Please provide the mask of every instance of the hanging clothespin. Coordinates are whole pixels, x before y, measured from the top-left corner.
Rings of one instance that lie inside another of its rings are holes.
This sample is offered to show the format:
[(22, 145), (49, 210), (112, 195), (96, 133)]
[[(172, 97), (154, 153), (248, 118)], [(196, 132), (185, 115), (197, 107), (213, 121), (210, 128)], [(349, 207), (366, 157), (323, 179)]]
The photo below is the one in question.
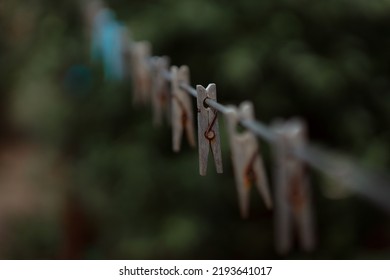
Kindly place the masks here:
[(173, 144), (173, 151), (178, 152), (180, 151), (182, 135), (185, 129), (187, 139), (191, 147), (196, 147), (193, 117), (192, 102), (190, 97), (180, 86), (181, 84), (188, 85), (190, 84), (190, 77), (189, 68), (184, 65), (179, 68), (176, 66), (171, 66), (171, 102), (172, 114), (171, 118), (172, 122)]
[(303, 151), (307, 141), (306, 125), (302, 119), (292, 119), (286, 122), (277, 121), (272, 126), (276, 136), (274, 147), (274, 154), (276, 166), (275, 175), (275, 199), (276, 231), (277, 236), (276, 241), (277, 251), (282, 254), (289, 252), (292, 246), (294, 235), (298, 236), (299, 242), (302, 249), (306, 251), (310, 251), (314, 249), (315, 243), (313, 220), (313, 212), (310, 197), (310, 192), (308, 178), (303, 162), (294, 155), (297, 151)]
[(164, 75), (165, 73), (169, 73), (169, 69), (170, 59), (166, 55), (162, 57), (153, 57), (152, 64), (152, 96), (153, 120), (155, 126), (160, 126), (162, 122), (164, 112), (166, 112), (168, 120), (169, 122), (169, 93), (169, 84), (167, 80)]
[(133, 45), (133, 40), (131, 32), (128, 28), (123, 28), (122, 37), (123, 60), (124, 62), (124, 74), (125, 78), (130, 79), (131, 79), (132, 75), (132, 52), (131, 52)]
[(217, 173), (223, 173), (223, 169), (221, 152), (219, 128), (217, 111), (214, 109), (209, 107), (206, 102), (207, 99), (217, 101), (216, 89), (216, 85), (212, 83), (205, 88), (201, 85), (197, 85), (197, 99), (198, 121), (198, 134), (199, 156), (199, 165), (200, 175), (205, 176), (207, 172), (207, 166), (209, 151), (211, 150), (213, 155)]
[(104, 5), (102, 1), (100, 0), (92, 0), (88, 1), (84, 1), (82, 8), (83, 8), (84, 21), (86, 25), (86, 30), (88, 35), (91, 36), (94, 27), (96, 15), (102, 10), (104, 9)]
[(238, 109), (234, 106), (228, 106), (226, 114), (227, 126), (230, 139), (230, 143), (232, 154), (232, 159), (237, 189), (239, 198), (240, 211), (242, 218), (247, 218), (249, 213), (250, 192), (252, 183), (255, 184), (264, 201), (267, 208), (272, 208), (272, 202), (262, 158), (260, 153), (258, 141), (256, 137), (251, 131), (247, 130), (241, 133), (237, 131), (237, 126), (240, 120), (255, 120), (253, 104), (247, 101), (242, 103)]
[(150, 100), (151, 80), (150, 58), (151, 56), (151, 45), (148, 41), (134, 42), (131, 47), (131, 63), (133, 83), (134, 89), (133, 96), (133, 100), (134, 104), (146, 104)]
[(101, 60), (104, 68), (105, 80), (119, 80), (123, 79), (125, 70), (124, 67), (124, 41), (123, 41), (126, 28), (121, 24), (116, 21), (114, 13), (110, 10), (106, 8), (102, 8), (95, 12), (93, 24), (91, 53), (93, 61)]
[(115, 21), (108, 26), (106, 26), (102, 34), (104, 43), (104, 52), (103, 61), (106, 66), (105, 72), (105, 76), (107, 80), (123, 80), (125, 71), (124, 57), (125, 53), (124, 48), (124, 38), (123, 34), (124, 34), (126, 28), (122, 25)]

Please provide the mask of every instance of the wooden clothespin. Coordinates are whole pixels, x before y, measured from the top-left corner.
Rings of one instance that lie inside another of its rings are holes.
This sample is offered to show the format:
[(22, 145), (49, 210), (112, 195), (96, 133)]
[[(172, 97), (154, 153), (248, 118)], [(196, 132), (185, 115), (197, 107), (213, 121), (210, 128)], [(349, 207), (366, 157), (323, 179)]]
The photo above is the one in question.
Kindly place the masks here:
[(191, 147), (196, 147), (193, 117), (192, 102), (190, 96), (179, 86), (182, 84), (190, 85), (190, 77), (189, 68), (184, 65), (179, 68), (176, 66), (171, 66), (171, 97), (172, 115), (171, 117), (172, 121), (173, 143), (173, 151), (178, 152), (180, 151), (182, 135), (184, 130), (186, 131), (187, 139)]
[(84, 1), (83, 6), (82, 5), (83, 10), (84, 20), (86, 24), (87, 33), (91, 36), (94, 27), (96, 15), (102, 10), (104, 9), (104, 5), (102, 1), (100, 0), (93, 0), (89, 1)]
[(303, 162), (295, 156), (294, 152), (301, 150), (306, 146), (306, 126), (303, 120), (297, 119), (293, 119), (286, 122), (277, 121), (272, 126), (276, 136), (274, 148), (274, 153), (276, 166), (275, 179), (275, 199), (276, 231), (277, 236), (276, 241), (276, 247), (278, 252), (282, 254), (289, 252), (292, 246), (294, 235), (298, 236), (299, 242), (302, 249), (306, 251), (310, 251), (314, 249), (315, 243), (313, 220), (313, 214), (310, 196), (308, 177)]
[(123, 52), (124, 70), (124, 74), (125, 78), (131, 78), (132, 76), (132, 53), (133, 41), (131, 31), (127, 28), (123, 28), (122, 36)]
[(223, 169), (221, 152), (219, 128), (217, 111), (207, 105), (206, 100), (208, 99), (216, 101), (217, 100), (216, 89), (216, 84), (209, 84), (206, 89), (202, 85), (197, 85), (197, 99), (198, 121), (198, 134), (199, 156), (199, 165), (200, 175), (205, 176), (207, 172), (207, 165), (210, 148), (213, 154), (215, 164), (217, 173), (223, 173)]
[(258, 190), (264, 201), (267, 208), (272, 208), (272, 202), (262, 158), (260, 153), (258, 141), (256, 137), (251, 131), (247, 130), (241, 134), (237, 130), (237, 126), (240, 120), (255, 120), (253, 104), (250, 102), (243, 102), (238, 109), (234, 106), (228, 106), (226, 116), (228, 132), (230, 137), (230, 143), (232, 154), (232, 159), (236, 183), (239, 199), (240, 211), (242, 218), (247, 218), (249, 213), (250, 192), (252, 183), (256, 184)]
[(160, 126), (162, 122), (163, 117), (163, 113), (166, 112), (168, 120), (169, 122), (169, 109), (168, 111), (169, 103), (169, 86), (168, 82), (163, 74), (169, 72), (169, 68), (170, 60), (166, 55), (162, 57), (154, 57), (152, 63), (153, 70), (152, 71), (152, 96), (153, 120), (155, 126)]
[(150, 100), (151, 80), (151, 71), (150, 67), (149, 60), (151, 56), (151, 43), (145, 41), (133, 43), (131, 47), (131, 57), (132, 73), (134, 90), (133, 94), (133, 100), (134, 104), (146, 104)]

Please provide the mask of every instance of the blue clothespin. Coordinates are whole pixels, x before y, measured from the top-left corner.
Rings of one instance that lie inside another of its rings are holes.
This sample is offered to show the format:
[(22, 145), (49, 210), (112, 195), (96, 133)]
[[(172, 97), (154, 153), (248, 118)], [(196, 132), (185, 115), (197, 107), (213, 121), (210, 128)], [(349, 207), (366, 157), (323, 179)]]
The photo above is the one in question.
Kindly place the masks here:
[(95, 17), (94, 28), (93, 28), (91, 52), (92, 59), (94, 62), (101, 60), (103, 64), (105, 76), (106, 80), (121, 80), (124, 76), (124, 48), (125, 28), (115, 20), (114, 14), (109, 9), (102, 9)]
[(102, 46), (101, 42), (102, 42), (101, 36), (104, 25), (114, 20), (114, 13), (107, 9), (102, 9), (98, 12), (97, 12), (94, 18), (92, 30), (91, 56), (92, 61), (95, 62), (99, 61), (102, 57)]
[(103, 65), (105, 65), (105, 70), (106, 79), (111, 80), (119, 80), (123, 79), (124, 72), (123, 53), (123, 27), (116, 22), (112, 22), (105, 26), (102, 32), (102, 39), (103, 61)]

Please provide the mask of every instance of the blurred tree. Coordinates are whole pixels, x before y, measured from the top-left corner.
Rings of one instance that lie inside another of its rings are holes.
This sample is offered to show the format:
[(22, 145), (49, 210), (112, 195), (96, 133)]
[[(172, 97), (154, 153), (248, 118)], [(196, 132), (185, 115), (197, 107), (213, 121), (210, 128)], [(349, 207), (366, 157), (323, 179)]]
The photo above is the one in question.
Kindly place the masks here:
[[(66, 175), (62, 189), (64, 211), (48, 230), (39, 231), (40, 223), (28, 224), (32, 234), (27, 236), (16, 234), (10, 250), (12, 258), (145, 258), (192, 258), (246, 259), (279, 258), (274, 254), (273, 213), (266, 211), (259, 197), (253, 195), (250, 219), (242, 221), (239, 216), (226, 136), (222, 125), (225, 174), (219, 177), (211, 171), (205, 179), (197, 175), (197, 154), (186, 145), (180, 155), (171, 153), (170, 128), (152, 129), (150, 109), (131, 106), (131, 85), (128, 80), (121, 83), (105, 81), (102, 68), (89, 62), (90, 43), (87, 39), (78, 1), (19, 1), (4, 0), (0, 5), (0, 57), (2, 120), (6, 119), (30, 141), (37, 143), (58, 156)], [(190, 66), (193, 85), (215, 82), (218, 87), (219, 100), (223, 103), (238, 103), (246, 99), (254, 100), (258, 119), (267, 123), (276, 117), (302, 116), (307, 120), (312, 141), (345, 151), (358, 158), (367, 166), (390, 169), (390, 109), (389, 56), (390, 40), (385, 35), (390, 26), (390, 1), (308, 0), (218, 1), (195, 0), (126, 1), (106, 1), (120, 20), (126, 23), (136, 40), (151, 40), (156, 55), (169, 55), (174, 65), (186, 64)], [(311, 254), (304, 254), (297, 250), (286, 258), (390, 258), (389, 217), (368, 203), (346, 193), (335, 183), (314, 172), (313, 185), (319, 242), (318, 250)], [(18, 248), (18, 237), (22, 238), (25, 251), (11, 249)], [(263, 144), (266, 161), (269, 167), (269, 147)], [(29, 250), (37, 245), (58, 250)]]

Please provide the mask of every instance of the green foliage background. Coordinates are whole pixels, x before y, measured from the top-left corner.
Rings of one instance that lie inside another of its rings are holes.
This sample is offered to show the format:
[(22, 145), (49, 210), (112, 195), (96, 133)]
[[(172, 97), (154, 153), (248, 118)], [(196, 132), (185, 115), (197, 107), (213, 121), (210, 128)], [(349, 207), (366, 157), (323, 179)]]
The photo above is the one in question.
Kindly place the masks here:
[[(4, 137), (14, 130), (23, 131), (24, 137), (55, 152), (66, 167), (66, 185), (62, 188), (64, 209), (46, 220), (20, 221), (15, 228), (15, 235), (6, 258), (54, 258), (199, 259), (277, 259), (274, 248), (273, 213), (266, 210), (257, 194), (253, 191), (250, 219), (243, 221), (239, 216), (228, 143), (222, 122), (222, 140), (225, 170), (223, 175), (215, 175), (211, 164), (206, 178), (198, 176), (197, 153), (185, 144), (180, 154), (171, 153), (170, 126), (153, 129), (150, 108), (132, 107), (130, 81), (116, 83), (104, 81), (101, 66), (90, 64), (89, 45), (81, 15), (80, 1), (46, 1), (4, 0), (0, 6), (0, 58), (1, 124)], [(216, 82), (220, 101), (225, 104), (251, 100), (255, 103), (257, 119), (267, 123), (278, 117), (302, 116), (307, 121), (311, 140), (354, 156), (367, 166), (386, 170), (390, 169), (390, 35), (390, 1), (308, 0), (216, 1), (197, 0), (123, 1), (115, 0), (106, 3), (130, 29), (135, 40), (150, 40), (155, 55), (168, 55), (174, 65), (188, 64), (191, 70), (192, 85)], [(390, 258), (390, 229), (388, 215), (359, 197), (349, 194), (343, 199), (329, 199), (342, 187), (313, 171), (312, 182), (318, 238), (318, 249), (309, 255), (298, 250), (284, 257), (312, 259)], [(261, 142), (270, 176), (269, 147)], [(80, 78), (72, 77), (72, 70), (76, 66), (86, 71)], [(74, 217), (66, 213), (75, 210)]]

